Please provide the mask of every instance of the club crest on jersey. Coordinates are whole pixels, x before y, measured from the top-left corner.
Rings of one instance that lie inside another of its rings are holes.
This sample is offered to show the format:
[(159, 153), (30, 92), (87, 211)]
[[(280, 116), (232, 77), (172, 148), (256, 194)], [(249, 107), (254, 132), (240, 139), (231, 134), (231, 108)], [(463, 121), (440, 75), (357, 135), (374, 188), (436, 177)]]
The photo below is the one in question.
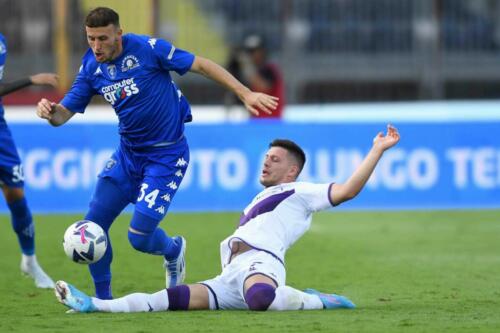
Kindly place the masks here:
[(116, 78), (117, 70), (115, 65), (112, 64), (107, 66), (107, 71), (111, 79), (115, 79)]
[(132, 55), (128, 55), (122, 60), (121, 67), (121, 71), (124, 72), (131, 70), (140, 66), (138, 59), (134, 56)]
[(115, 160), (111, 158), (106, 162), (105, 169), (108, 170), (109, 170), (116, 165), (116, 160)]

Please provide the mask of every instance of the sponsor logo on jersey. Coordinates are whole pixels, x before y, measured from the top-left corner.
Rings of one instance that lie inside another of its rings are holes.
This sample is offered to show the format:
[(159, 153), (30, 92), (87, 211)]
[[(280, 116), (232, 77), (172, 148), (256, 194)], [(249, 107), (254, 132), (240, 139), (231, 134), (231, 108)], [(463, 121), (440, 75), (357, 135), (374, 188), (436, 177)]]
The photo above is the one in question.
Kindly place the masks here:
[(95, 76), (102, 75), (102, 71), (100, 67), (98, 67), (94, 73)]
[(101, 92), (104, 98), (113, 106), (118, 100), (122, 100), (130, 96), (135, 95), (139, 93), (139, 89), (137, 85), (134, 81), (134, 77), (129, 79), (125, 79), (121, 81), (101, 88)]
[(140, 66), (139, 61), (134, 55), (128, 55), (122, 60), (121, 67), (121, 71), (124, 72), (134, 69)]
[(116, 78), (117, 70), (115, 65), (113, 64), (107, 66), (107, 71), (111, 79), (115, 79)]

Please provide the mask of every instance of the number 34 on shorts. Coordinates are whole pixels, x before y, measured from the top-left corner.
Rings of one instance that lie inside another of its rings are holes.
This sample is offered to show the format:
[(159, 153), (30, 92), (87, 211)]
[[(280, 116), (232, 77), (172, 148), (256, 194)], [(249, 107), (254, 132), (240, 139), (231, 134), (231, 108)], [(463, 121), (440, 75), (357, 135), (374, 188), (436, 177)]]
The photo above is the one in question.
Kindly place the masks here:
[(168, 208), (180, 184), (180, 178), (179, 181), (172, 180), (165, 185), (161, 186), (156, 186), (160, 184), (151, 185), (145, 182), (141, 184), (136, 204), (136, 209), (150, 216), (153, 210), (158, 215), (164, 216), (168, 210)]

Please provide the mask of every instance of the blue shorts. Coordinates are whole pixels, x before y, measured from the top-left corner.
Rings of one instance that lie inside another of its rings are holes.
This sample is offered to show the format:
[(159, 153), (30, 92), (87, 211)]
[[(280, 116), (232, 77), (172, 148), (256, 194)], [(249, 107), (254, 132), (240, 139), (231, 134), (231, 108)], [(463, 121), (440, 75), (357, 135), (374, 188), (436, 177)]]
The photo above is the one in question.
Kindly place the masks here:
[(24, 186), (24, 176), (21, 161), (10, 131), (5, 122), (0, 121), (0, 185), (5, 185), (8, 187), (14, 187), (19, 188)]
[(182, 138), (179, 142), (169, 146), (143, 149), (131, 149), (123, 146), (116, 150), (98, 177), (108, 178), (124, 192), (129, 201), (136, 205), (136, 210), (159, 221), (166, 215), (170, 204), (186, 172), (189, 162), (189, 149), (186, 139)]

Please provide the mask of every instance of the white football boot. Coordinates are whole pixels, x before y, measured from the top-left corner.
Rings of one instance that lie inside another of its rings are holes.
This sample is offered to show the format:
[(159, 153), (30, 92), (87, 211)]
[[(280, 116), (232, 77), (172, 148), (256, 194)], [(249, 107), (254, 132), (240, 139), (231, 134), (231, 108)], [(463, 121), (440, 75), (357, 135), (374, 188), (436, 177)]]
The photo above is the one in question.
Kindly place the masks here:
[(183, 283), (186, 274), (185, 267), (185, 260), (186, 244), (186, 240), (180, 236), (174, 237), (176, 242), (181, 242), (181, 249), (176, 259), (168, 261), (166, 259), (164, 262), (164, 267), (166, 270), (166, 288), (172, 288)]
[(20, 267), (23, 274), (27, 275), (34, 279), (36, 287), (41, 288), (48, 289), (52, 289), (55, 285), (53, 281), (43, 270), (38, 263), (35, 255), (31, 255), (31, 256), (23, 254)]

